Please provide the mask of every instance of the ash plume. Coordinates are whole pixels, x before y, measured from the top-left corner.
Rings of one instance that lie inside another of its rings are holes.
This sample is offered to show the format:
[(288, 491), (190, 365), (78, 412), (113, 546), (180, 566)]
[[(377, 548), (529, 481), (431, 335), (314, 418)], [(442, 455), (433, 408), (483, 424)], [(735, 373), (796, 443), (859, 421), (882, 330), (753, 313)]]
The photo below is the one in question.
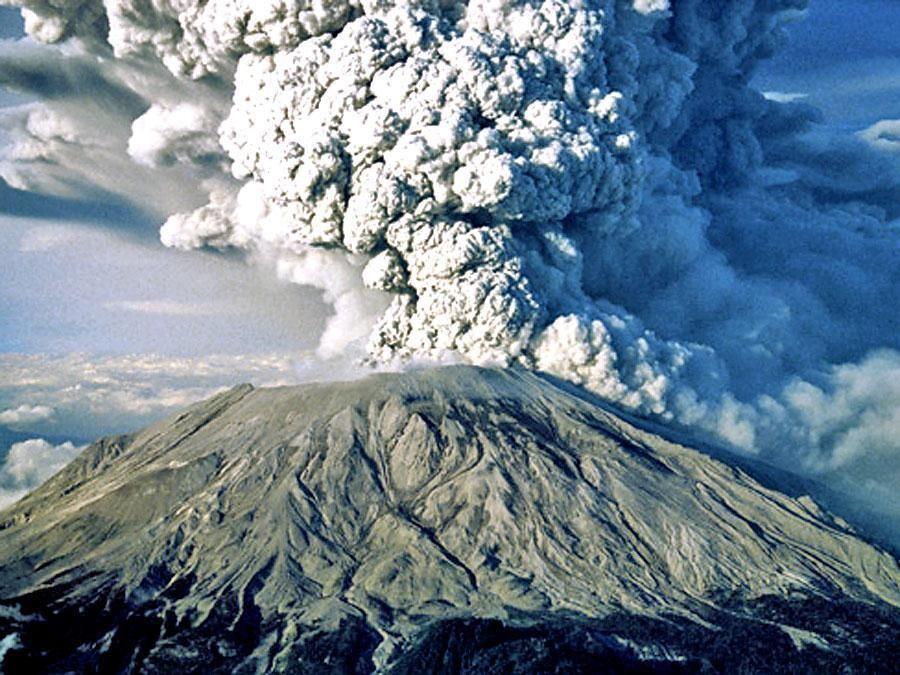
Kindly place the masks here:
[(720, 442), (878, 494), (888, 494), (900, 477), (884, 468), (900, 456), (900, 348), (899, 173), (889, 121), (855, 138), (815, 136), (816, 112), (801, 102), (769, 100), (749, 84), (756, 66), (779, 46), (785, 23), (801, 14), (807, 0), (503, 0), (191, 1), (19, 0), (30, 35), (47, 43), (74, 38), (90, 51), (130, 63), (162, 63), (185, 93), (188, 79), (232, 96), (231, 108), (198, 100), (153, 99), (158, 86), (142, 89), (146, 110), (132, 122), (128, 153), (145, 167), (194, 166), (210, 201), (170, 216), (160, 232), (166, 246), (241, 250), (274, 266), (286, 279), (317, 287), (336, 308), (319, 352), (328, 357), (368, 335), (367, 352), (374, 361), (457, 355), (469, 362), (526, 366), (568, 379), (626, 408), (707, 434)]

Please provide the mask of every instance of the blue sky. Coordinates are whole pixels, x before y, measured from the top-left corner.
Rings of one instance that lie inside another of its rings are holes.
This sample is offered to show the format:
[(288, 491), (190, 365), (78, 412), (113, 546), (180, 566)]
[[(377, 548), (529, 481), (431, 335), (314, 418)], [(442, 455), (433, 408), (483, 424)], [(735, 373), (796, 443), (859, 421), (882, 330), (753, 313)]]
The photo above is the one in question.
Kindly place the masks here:
[[(180, 356), (301, 349), (315, 346), (312, 337), (321, 330), (321, 316), (315, 296), (294, 292), (260, 270), (235, 259), (168, 250), (152, 242), (129, 238), (84, 224), (35, 222), (27, 219), (8, 219), (0, 232), (0, 245), (7, 260), (0, 269), (0, 316), (4, 317), (0, 334), (0, 352), (44, 352), (99, 351), (109, 353), (150, 352)], [(307, 337), (297, 332), (298, 316), (312, 316)]]
[(0, 7), (0, 38), (14, 38), (23, 35), (23, 21), (20, 13), (16, 8), (8, 7)]
[[(0, 7), (0, 40), (18, 38), (23, 34), (23, 23), (20, 12), (17, 9), (9, 7)], [(20, 98), (5, 91), (0, 88), (0, 106), (4, 106), (20, 100)]]
[(827, 124), (851, 131), (858, 131), (882, 119), (900, 117), (900, 2), (896, 0), (812, 0), (806, 18), (790, 26), (790, 43), (759, 71), (756, 82), (761, 89), (806, 94), (806, 101), (823, 111)]

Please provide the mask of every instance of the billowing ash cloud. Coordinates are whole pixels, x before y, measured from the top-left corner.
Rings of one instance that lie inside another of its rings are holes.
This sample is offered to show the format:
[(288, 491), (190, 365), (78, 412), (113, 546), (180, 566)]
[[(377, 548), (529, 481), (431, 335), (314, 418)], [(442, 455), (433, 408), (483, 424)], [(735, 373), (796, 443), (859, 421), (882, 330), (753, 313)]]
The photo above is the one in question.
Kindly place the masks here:
[(233, 86), (233, 104), (226, 113), (203, 97), (143, 94), (147, 105), (133, 124), (127, 152), (144, 167), (195, 166), (203, 174), (210, 203), (169, 217), (161, 231), (164, 244), (181, 248), (233, 248), (271, 262), (286, 279), (321, 288), (336, 310), (320, 351), (328, 356), (367, 333), (369, 357), (377, 361), (456, 354), (476, 363), (518, 364), (560, 375), (633, 410), (701, 430), (729, 444), (813, 471), (833, 471), (857, 483), (886, 486), (877, 457), (898, 457), (898, 346), (900, 181), (893, 120), (848, 139), (809, 133), (817, 114), (801, 102), (759, 93), (749, 83), (756, 65), (779, 45), (783, 22), (796, 16), (807, 0), (498, 0), (194, 1), (171, 2), (23, 0), (30, 34), (47, 42), (75, 36), (98, 53), (108, 50), (129, 62), (162, 62), (183, 84), (191, 77), (209, 88)]
[[(371, 258), (361, 274), (366, 286), (395, 296), (375, 328), (368, 349), (377, 359), (458, 352), (474, 362), (520, 362), (574, 376), (606, 396), (649, 411), (664, 412), (667, 384), (683, 366), (686, 349), (654, 340), (640, 354), (617, 353), (643, 334), (643, 329), (617, 309), (599, 307), (583, 288), (578, 231), (597, 236), (630, 231), (640, 202), (648, 152), (637, 119), (656, 126), (669, 124), (690, 87), (691, 62), (666, 52), (678, 80), (663, 92), (669, 101), (639, 100), (639, 48), (626, 36), (648, 41), (655, 22), (630, 8), (609, 3), (455, 3), (365, 3), (345, 15), (341, 29), (269, 54), (242, 56), (235, 75), (235, 104), (219, 132), (236, 177), (250, 181), (241, 193), (167, 222), (162, 239), (173, 245), (261, 247), (298, 254), (310, 245), (342, 249)], [(265, 203), (268, 215), (247, 214), (240, 202)]]

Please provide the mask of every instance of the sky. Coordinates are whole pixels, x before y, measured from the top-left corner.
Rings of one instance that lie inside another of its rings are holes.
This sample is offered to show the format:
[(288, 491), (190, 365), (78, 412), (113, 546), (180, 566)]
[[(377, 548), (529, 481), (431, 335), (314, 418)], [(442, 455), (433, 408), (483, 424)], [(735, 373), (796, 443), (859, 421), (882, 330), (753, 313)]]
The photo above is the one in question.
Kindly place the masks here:
[[(78, 351), (106, 354), (153, 353), (176, 356), (195, 356), (213, 353), (233, 354), (299, 351), (315, 346), (313, 335), (321, 331), (323, 308), (315, 293), (298, 293), (245, 263), (221, 256), (205, 256), (199, 266), (195, 257), (160, 246), (158, 239), (159, 215), (115, 200), (74, 200), (16, 190), (0, 182), (0, 250), (0, 352), (59, 354)], [(0, 39), (21, 38), (24, 34), (19, 10), (0, 6)], [(26, 98), (0, 89), (0, 105), (20, 104)], [(309, 317), (306, 334), (296, 331), (297, 317)]]
[(804, 100), (820, 110), (828, 124), (851, 131), (860, 131), (883, 119), (897, 116), (900, 109), (900, 41), (897, 37), (897, 28), (900, 24), (900, 3), (895, 0), (855, 0), (851, 3), (834, 0), (813, 0), (804, 20), (796, 22), (790, 29), (790, 43), (759, 71), (756, 82), (761, 89), (804, 95)]
[[(616, 28), (642, 59), (589, 49), (532, 66), (552, 73), (530, 83), (515, 57), (515, 40), (561, 45), (591, 39), (562, 11), (557, 26), (530, 20), (504, 27), (504, 17), (474, 15), (470, 27), (498, 26), (516, 39), (478, 44), (495, 60), (480, 64), (462, 40), (426, 39), (401, 18), (388, 32), (420, 50), (423, 59), (395, 66), (382, 42), (327, 13), (303, 25), (337, 36), (323, 51), (291, 52), (298, 29), (270, 15), (230, 17), (233, 3), (213, 3), (169, 36), (170, 21), (125, 13), (111, 36), (118, 58), (76, 14), (44, 17), (31, 31), (48, 39), (76, 32), (82, 40), (41, 46), (25, 38), (18, 10), (0, 6), (0, 463), (0, 505), (35, 486), (97, 435), (129, 431), (240, 381), (266, 385), (363, 374), (359, 359), (454, 358), (488, 364), (520, 363), (563, 376), (634, 412), (696, 432), (700, 437), (828, 481), (900, 516), (900, 391), (893, 383), (900, 366), (896, 235), (900, 225), (900, 1), (812, 0), (807, 12), (748, 18), (736, 2), (718, 18), (683, 0), (666, 48), (646, 39), (670, 3), (636, 3), (633, 17)], [(787, 40), (769, 61), (743, 56), (745, 38), (762, 47), (787, 15)], [(609, 62), (634, 76), (585, 85)], [(251, 39), (230, 43), (234, 26), (257, 26)], [(620, 115), (621, 92), (599, 91), (614, 84), (637, 103)], [(540, 97), (521, 114), (512, 102)], [(368, 76), (370, 89), (346, 95)], [(466, 101), (461, 115), (446, 101)], [(583, 125), (596, 125), (586, 145)]]
[[(327, 314), (318, 291), (299, 289), (236, 257), (188, 253), (163, 247), (158, 241), (159, 213), (112, 198), (76, 199), (17, 190), (0, 181), (0, 506), (42, 482), (87, 443), (103, 434), (128, 432), (244, 380), (267, 385), (292, 382), (304, 372), (303, 353), (315, 347)], [(19, 10), (0, 6), (0, 39), (19, 39), (24, 35)], [(0, 106), (20, 105), (36, 97), (0, 90)], [(19, 463), (2, 464), (14, 443), (33, 443), (19, 448)], [(36, 456), (23, 468), (24, 457), (33, 452)]]
[[(0, 39), (16, 39), (24, 35), (24, 23), (18, 10), (11, 7), (0, 7)], [(20, 100), (20, 97), (6, 90), (0, 89), (0, 105), (8, 105)]]

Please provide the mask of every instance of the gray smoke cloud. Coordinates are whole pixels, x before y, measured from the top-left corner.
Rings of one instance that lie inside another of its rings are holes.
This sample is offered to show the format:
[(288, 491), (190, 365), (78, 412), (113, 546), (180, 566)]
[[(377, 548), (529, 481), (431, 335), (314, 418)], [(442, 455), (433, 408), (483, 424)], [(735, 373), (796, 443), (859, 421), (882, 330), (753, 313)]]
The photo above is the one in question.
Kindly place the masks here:
[(0, 42), (0, 86), (24, 95), (23, 103), (0, 109), (0, 134), (4, 141), (0, 150), (0, 177), (11, 187), (65, 198), (98, 201), (119, 198), (158, 218), (203, 204), (206, 183), (227, 180), (223, 170), (225, 156), (217, 140), (217, 125), (229, 106), (229, 88), (215, 82), (197, 83), (180, 81), (160, 64), (132, 59), (114, 59), (110, 53), (92, 51), (76, 40), (49, 47), (19, 40)]
[[(778, 47), (785, 22), (796, 19), (807, 0), (481, 0), (213, 1), (22, 0), (29, 34), (48, 43), (76, 37), (88, 52), (133, 63), (162, 63), (178, 87), (130, 86), (145, 102), (131, 124), (127, 153), (144, 168), (193, 167), (210, 201), (170, 216), (160, 231), (163, 244), (180, 248), (238, 249), (272, 266), (283, 278), (319, 288), (335, 308), (319, 352), (329, 357), (364, 340), (373, 361), (456, 356), (475, 363), (518, 364), (564, 377), (622, 406), (804, 472), (830, 476), (874, 501), (900, 485), (900, 312), (900, 174), (896, 154), (897, 120), (886, 120), (855, 137), (831, 138), (815, 132), (816, 112), (793, 97), (765, 96), (749, 85), (755, 68)], [(232, 92), (230, 108), (215, 94), (189, 95), (191, 77), (201, 92)], [(896, 499), (880, 508), (900, 514)]]

